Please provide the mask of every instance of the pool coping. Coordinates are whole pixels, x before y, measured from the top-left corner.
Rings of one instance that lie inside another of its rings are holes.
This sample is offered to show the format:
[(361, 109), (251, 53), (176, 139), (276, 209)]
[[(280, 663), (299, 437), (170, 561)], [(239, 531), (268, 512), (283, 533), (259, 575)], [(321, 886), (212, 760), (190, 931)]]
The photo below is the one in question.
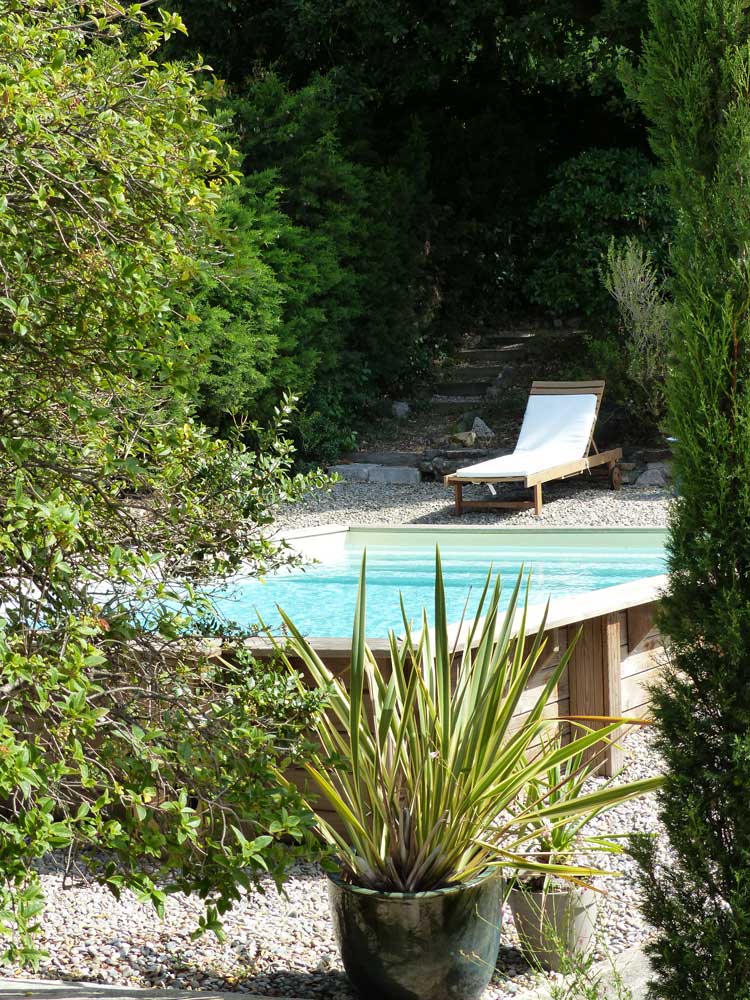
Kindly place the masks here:
[[(526, 610), (525, 633), (529, 635), (539, 631), (542, 625), (548, 631), (657, 601), (662, 596), (668, 582), (668, 574), (659, 574), (630, 582), (531, 605)], [(359, 531), (387, 534), (408, 531), (445, 534), (490, 533), (494, 534), (529, 533), (538, 537), (541, 532), (568, 535), (617, 533), (626, 538), (630, 534), (665, 535), (668, 529), (659, 527), (635, 527), (550, 526), (508, 528), (489, 525), (466, 526), (440, 525), (334, 525), (285, 530), (277, 539), (287, 542)], [(307, 641), (319, 656), (336, 660), (349, 658), (351, 650), (351, 637), (307, 636)], [(461, 651), (472, 622), (449, 624), (449, 641), (454, 649)], [(367, 637), (367, 644), (374, 654), (386, 655), (391, 651), (388, 637)], [(246, 640), (244, 644), (251, 650), (267, 650), (275, 644), (271, 639), (259, 636)], [(516, 612), (512, 634), (518, 634), (523, 618), (523, 608)]]

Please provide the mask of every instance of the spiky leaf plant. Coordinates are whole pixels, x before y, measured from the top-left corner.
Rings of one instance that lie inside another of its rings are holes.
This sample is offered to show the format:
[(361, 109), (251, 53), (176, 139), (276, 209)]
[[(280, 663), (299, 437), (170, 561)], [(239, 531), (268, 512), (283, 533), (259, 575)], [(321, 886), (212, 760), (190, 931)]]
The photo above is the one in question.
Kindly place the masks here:
[(336, 851), (345, 876), (357, 885), (385, 891), (425, 891), (468, 880), (494, 864), (581, 878), (595, 870), (564, 863), (540, 864), (526, 848), (535, 838), (534, 822), (554, 825), (653, 789), (656, 779), (579, 794), (563, 801), (523, 800), (524, 792), (539, 775), (572, 760), (600, 741), (610, 739), (624, 720), (615, 718), (596, 731), (583, 727), (568, 743), (531, 748), (557, 722), (543, 713), (568, 662), (570, 649), (552, 671), (530, 710), (519, 718), (521, 699), (544, 651), (544, 623), (528, 643), (526, 633), (528, 594), (520, 606), (523, 572), (518, 576), (505, 614), (500, 614), (501, 580), (488, 575), (474, 620), (464, 629), (462, 658), (451, 647), (439, 551), (436, 562), (434, 630), (423, 611), (420, 632), (415, 632), (404, 613), (404, 637), (390, 633), (390, 664), (383, 670), (365, 642), (365, 561), (364, 557), (354, 621), (349, 688), (329, 670), (288, 616), (283, 616), (291, 637), (286, 654), (301, 660), (315, 683), (328, 692), (329, 713), (321, 715), (315, 726), (322, 750), (305, 765), (308, 773), (339, 819), (339, 830), (320, 814), (319, 829)]

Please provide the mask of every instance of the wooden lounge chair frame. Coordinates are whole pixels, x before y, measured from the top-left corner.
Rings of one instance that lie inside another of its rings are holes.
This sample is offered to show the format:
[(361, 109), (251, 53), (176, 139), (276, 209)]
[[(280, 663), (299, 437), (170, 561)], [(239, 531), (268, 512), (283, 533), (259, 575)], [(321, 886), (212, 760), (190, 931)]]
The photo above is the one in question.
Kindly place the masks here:
[[(594, 430), (600, 407), (605, 385), (603, 379), (584, 382), (564, 382), (536, 381), (532, 383), (530, 395), (596, 395), (595, 415), (587, 448), (584, 456), (526, 476), (502, 477), (483, 476), (458, 478), (454, 473), (444, 478), (444, 486), (453, 486), (455, 494), (455, 515), (460, 517), (466, 509), (504, 508), (509, 509), (534, 509), (536, 517), (541, 514), (543, 504), (542, 485), (547, 482), (582, 474), (598, 467), (607, 474), (611, 490), (619, 489), (622, 482), (622, 475), (618, 464), (622, 457), (622, 448), (614, 448), (600, 453), (594, 441)], [(520, 482), (524, 487), (533, 489), (532, 500), (506, 500), (464, 501), (463, 496), (463, 486), (468, 483), (482, 484)]]

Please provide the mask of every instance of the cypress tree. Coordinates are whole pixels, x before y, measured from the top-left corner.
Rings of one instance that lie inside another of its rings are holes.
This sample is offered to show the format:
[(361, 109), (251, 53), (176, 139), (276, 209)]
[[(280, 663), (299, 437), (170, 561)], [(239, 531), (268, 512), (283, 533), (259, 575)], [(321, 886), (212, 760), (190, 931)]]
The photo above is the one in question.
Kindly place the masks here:
[(667, 676), (655, 699), (657, 742), (666, 762), (667, 778), (661, 798), (661, 812), (670, 842), (667, 857), (652, 842), (636, 845), (645, 899), (644, 913), (658, 931), (649, 951), (656, 971), (651, 996), (660, 998), (741, 1000), (750, 996), (750, 14), (747, 0), (650, 0), (651, 29), (635, 84), (636, 96), (651, 123), (650, 138), (677, 216), (672, 256), (675, 307), (673, 368), (668, 387), (671, 428), (677, 437), (676, 474), (682, 489), (672, 519), (669, 551), (671, 576), (661, 621), (671, 647)]

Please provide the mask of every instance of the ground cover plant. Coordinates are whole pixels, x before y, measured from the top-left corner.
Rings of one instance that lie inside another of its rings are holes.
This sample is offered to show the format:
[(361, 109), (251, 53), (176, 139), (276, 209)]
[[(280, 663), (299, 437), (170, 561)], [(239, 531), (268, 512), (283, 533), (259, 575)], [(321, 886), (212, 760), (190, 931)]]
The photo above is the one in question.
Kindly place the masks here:
[(179, 17), (139, 5), (102, 14), (96, 4), (52, 0), (41, 6), (22, 0), (0, 2), (0, 763), (0, 952), (5, 959), (35, 960), (33, 936), (44, 909), (32, 862), (55, 847), (84, 860), (115, 893), (130, 887), (160, 908), (166, 892), (179, 888), (207, 899), (201, 926), (218, 928), (217, 917), (262, 869), (278, 875), (298, 844), (308, 819), (295, 794), (278, 786), (272, 771), (293, 754), (314, 704), (273, 670), (246, 659), (228, 663), (194, 634), (217, 631), (207, 586), (243, 562), (260, 571), (287, 557), (261, 537), (272, 504), (299, 496), (309, 481), (290, 472), (291, 448), (283, 433), (293, 405), (284, 399), (269, 428), (245, 427), (260, 449), (212, 438), (193, 417), (185, 392), (190, 348), (170, 310), (176, 291), (214, 263), (212, 221), (222, 190), (232, 178), (231, 150), (206, 110), (200, 67), (158, 62), (154, 56), (166, 37), (183, 30)]
[(648, 951), (655, 969), (652, 998), (698, 997), (713, 1000), (741, 1000), (750, 996), (750, 784), (748, 652), (750, 646), (750, 489), (747, 472), (750, 461), (750, 204), (747, 197), (750, 125), (750, 23), (747, 3), (724, 0), (713, 3), (651, 1), (652, 25), (635, 91), (651, 123), (651, 139), (678, 220), (671, 254), (674, 300), (672, 315), (673, 366), (667, 387), (669, 428), (677, 436), (676, 472), (681, 488), (671, 524), (669, 585), (660, 622), (670, 641), (670, 665), (663, 685), (654, 694), (657, 746), (668, 768), (660, 807), (669, 842), (669, 859), (662, 858), (655, 843), (639, 844), (646, 916), (658, 932)]

